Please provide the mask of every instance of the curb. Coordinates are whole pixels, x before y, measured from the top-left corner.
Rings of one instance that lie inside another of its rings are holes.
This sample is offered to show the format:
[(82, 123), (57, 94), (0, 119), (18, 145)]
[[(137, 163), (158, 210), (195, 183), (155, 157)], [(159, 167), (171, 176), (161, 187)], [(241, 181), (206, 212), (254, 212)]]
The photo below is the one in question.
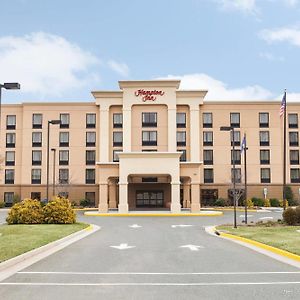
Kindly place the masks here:
[(91, 211), (98, 210), (98, 208), (73, 208), (73, 211)]
[(32, 250), (0, 263), (0, 282), (10, 276), (19, 271), (60, 250), (81, 239), (99, 230), (101, 228), (96, 225), (90, 224), (89, 226), (79, 231), (73, 233), (67, 236), (49, 243), (38, 248)]
[(223, 215), (223, 212), (202, 213), (91, 213), (85, 212), (84, 215), (87, 216), (107, 217), (197, 217), (202, 216), (206, 217), (211, 216), (219, 216)]

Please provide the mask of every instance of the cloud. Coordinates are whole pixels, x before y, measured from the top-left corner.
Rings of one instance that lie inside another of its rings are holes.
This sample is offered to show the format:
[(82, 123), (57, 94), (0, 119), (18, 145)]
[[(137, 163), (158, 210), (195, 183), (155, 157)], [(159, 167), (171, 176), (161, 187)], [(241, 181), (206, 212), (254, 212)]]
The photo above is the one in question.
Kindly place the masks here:
[(181, 79), (180, 89), (201, 89), (208, 90), (208, 93), (205, 99), (209, 100), (263, 100), (272, 98), (272, 93), (268, 90), (258, 85), (247, 86), (240, 88), (229, 88), (227, 84), (219, 80), (213, 78), (206, 74), (201, 73), (195, 74), (189, 74), (177, 76), (178, 75), (169, 75), (160, 79)]
[(220, 5), (222, 9), (231, 11), (232, 10), (240, 11), (249, 14), (255, 14), (259, 11), (258, 10), (256, 3), (256, 0), (214, 0), (216, 3)]
[(300, 47), (300, 29), (296, 27), (281, 27), (283, 28), (272, 29), (274, 30), (266, 29), (265, 29), (259, 32), (259, 37), (264, 40), (270, 43), (279, 42), (287, 42), (295, 46)]
[(113, 60), (109, 60), (108, 62), (108, 66), (114, 71), (120, 75), (124, 77), (127, 77), (129, 74), (129, 67), (124, 63), (119, 63)]
[(259, 52), (259, 57), (265, 59), (269, 61), (277, 61), (281, 62), (285, 61), (285, 58), (281, 56), (276, 56), (271, 53), (267, 52), (261, 52), (260, 54)]
[(60, 96), (71, 90), (85, 87), (92, 82), (100, 82), (99, 75), (91, 70), (91, 68), (100, 64), (100, 60), (95, 56), (76, 45), (59, 36), (42, 32), (35, 32), (21, 37), (11, 36), (0, 37), (0, 82), (17, 81), (21, 83), (22, 91), (43, 96)]
[(288, 6), (292, 7), (296, 6), (299, 2), (299, 0), (283, 0), (284, 3)]

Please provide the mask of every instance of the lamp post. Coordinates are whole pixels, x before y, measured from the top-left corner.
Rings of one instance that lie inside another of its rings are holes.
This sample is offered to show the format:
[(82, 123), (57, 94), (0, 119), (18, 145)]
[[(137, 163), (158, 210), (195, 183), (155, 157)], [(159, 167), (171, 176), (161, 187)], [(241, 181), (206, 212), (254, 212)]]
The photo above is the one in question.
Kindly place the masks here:
[(50, 154), (49, 156), (50, 148), (50, 124), (55, 125), (57, 125), (61, 123), (61, 121), (59, 120), (48, 120), (47, 133), (47, 176), (47, 185), (46, 189), (47, 203), (49, 200), (49, 162)]
[(234, 228), (237, 228), (237, 224), (236, 205), (236, 180), (235, 161), (235, 134), (234, 127), (232, 126), (221, 126), (220, 129), (222, 131), (230, 131), (232, 134), (232, 148), (233, 152), (232, 157), (233, 175), (233, 193), (234, 211)]
[(53, 188), (52, 195), (55, 196), (55, 171), (56, 155), (56, 150), (55, 148), (51, 148), (51, 150), (53, 153)]

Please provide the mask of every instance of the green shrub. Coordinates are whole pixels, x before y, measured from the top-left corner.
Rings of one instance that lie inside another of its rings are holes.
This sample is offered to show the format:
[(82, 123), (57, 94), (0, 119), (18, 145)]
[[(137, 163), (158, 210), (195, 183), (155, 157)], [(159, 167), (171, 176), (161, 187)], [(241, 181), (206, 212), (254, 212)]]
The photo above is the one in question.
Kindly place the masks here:
[(254, 206), (256, 206), (263, 207), (264, 205), (264, 200), (260, 198), (254, 197), (251, 198), (251, 199), (253, 202)]
[[(279, 201), (280, 207), (283, 207), (284, 205), (284, 200), (280, 199)], [(289, 203), (287, 199), (286, 201), (286, 207), (290, 206), (289, 205)]]
[(297, 221), (296, 212), (296, 210), (292, 208), (287, 208), (283, 213), (283, 219), (286, 224), (291, 225), (295, 225)]
[(247, 207), (249, 208), (253, 208), (254, 206), (253, 201), (251, 199), (247, 199)]
[(268, 199), (264, 199), (264, 207), (270, 207), (271, 205), (270, 204), (270, 200)]
[(44, 217), (44, 222), (50, 224), (71, 224), (76, 222), (76, 216), (71, 206), (69, 199), (57, 197), (52, 200), (45, 206), (43, 207)]
[(285, 197), (288, 201), (290, 206), (295, 206), (297, 205), (297, 201), (294, 200), (294, 197), (293, 192), (290, 186), (286, 186), (285, 189)]
[(5, 203), (2, 199), (2, 201), (0, 201), (0, 208), (4, 208), (5, 207)]
[(296, 214), (296, 223), (299, 224), (300, 224), (300, 206), (297, 206), (295, 210)]
[(6, 220), (8, 224), (39, 224), (43, 222), (43, 211), (40, 202), (36, 200), (28, 199), (24, 199), (24, 200), (18, 203), (14, 204), (8, 214), (8, 216)]
[(228, 205), (228, 201), (227, 200), (222, 198), (218, 198), (215, 202), (214, 205), (217, 206), (222, 206), (220, 207), (224, 206), (227, 206)]
[(13, 199), (13, 204), (20, 203), (21, 201), (20, 196), (18, 194), (14, 194)]
[(280, 203), (278, 199), (276, 198), (272, 198), (271, 197), (270, 202), (271, 207), (279, 207), (280, 205)]
[(91, 201), (88, 199), (81, 199), (80, 202), (80, 206), (86, 207), (91, 206)]

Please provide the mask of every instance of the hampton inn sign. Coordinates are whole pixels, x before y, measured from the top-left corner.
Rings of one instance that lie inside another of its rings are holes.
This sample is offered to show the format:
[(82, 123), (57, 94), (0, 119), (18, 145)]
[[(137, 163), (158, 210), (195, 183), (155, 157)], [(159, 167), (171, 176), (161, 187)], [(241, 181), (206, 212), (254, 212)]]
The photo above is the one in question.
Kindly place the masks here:
[(137, 97), (141, 96), (143, 102), (150, 101), (154, 101), (158, 98), (155, 96), (163, 96), (165, 94), (164, 91), (158, 90), (148, 90), (140, 89), (136, 91), (135, 92), (135, 96)]

